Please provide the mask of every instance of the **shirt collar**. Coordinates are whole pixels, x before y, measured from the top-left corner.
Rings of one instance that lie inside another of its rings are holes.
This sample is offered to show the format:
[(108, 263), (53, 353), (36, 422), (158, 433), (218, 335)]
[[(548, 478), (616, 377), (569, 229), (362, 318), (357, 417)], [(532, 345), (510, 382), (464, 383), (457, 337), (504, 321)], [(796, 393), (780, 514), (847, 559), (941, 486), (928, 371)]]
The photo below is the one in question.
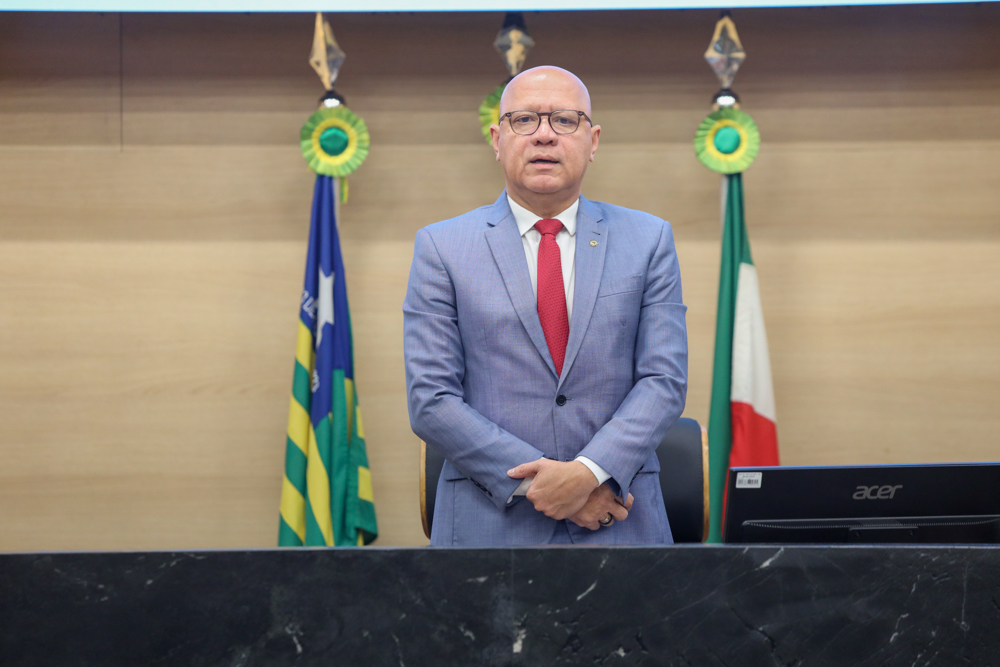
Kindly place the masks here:
[[(535, 224), (542, 218), (516, 203), (508, 194), (507, 199), (521, 236), (534, 227)], [(571, 236), (575, 236), (577, 223), (577, 217), (580, 201), (578, 197), (569, 207), (554, 217), (560, 221)]]

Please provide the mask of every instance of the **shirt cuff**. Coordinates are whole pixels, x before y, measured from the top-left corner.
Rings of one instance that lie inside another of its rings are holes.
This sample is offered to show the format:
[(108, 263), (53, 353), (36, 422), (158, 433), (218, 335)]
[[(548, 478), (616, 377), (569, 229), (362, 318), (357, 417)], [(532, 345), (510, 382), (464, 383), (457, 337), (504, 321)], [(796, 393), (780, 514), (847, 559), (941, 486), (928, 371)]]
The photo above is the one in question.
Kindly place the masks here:
[(594, 475), (597, 479), (599, 486), (611, 478), (611, 475), (589, 458), (582, 456), (578, 456), (575, 460), (584, 464)]
[(529, 477), (524, 479), (507, 500), (507, 504), (510, 504), (515, 496), (525, 496), (529, 487), (533, 481), (534, 477)]

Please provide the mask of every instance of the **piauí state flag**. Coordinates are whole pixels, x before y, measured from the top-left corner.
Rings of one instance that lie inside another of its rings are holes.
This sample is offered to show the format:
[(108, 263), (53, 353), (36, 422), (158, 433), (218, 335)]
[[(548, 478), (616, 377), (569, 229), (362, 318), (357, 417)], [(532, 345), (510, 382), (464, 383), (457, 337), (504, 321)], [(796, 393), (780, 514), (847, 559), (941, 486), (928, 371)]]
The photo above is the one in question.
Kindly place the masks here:
[(730, 466), (766, 466), (779, 465), (775, 405), (766, 334), (761, 306), (757, 272), (753, 262), (745, 223), (741, 173), (724, 176), (725, 200), (722, 249), (709, 429), (710, 521), (708, 542), (719, 542), (722, 538), (722, 525), (728, 470)]
[(316, 178), (304, 286), (302, 293), (294, 374), (287, 435), (285, 473), (280, 507), (279, 546), (351, 546), (371, 543), (378, 535), (370, 472), (368, 467), (361, 414), (355, 389), (351, 327), (341, 251), (336, 222), (336, 212), (340, 183), (331, 177), (321, 175)]

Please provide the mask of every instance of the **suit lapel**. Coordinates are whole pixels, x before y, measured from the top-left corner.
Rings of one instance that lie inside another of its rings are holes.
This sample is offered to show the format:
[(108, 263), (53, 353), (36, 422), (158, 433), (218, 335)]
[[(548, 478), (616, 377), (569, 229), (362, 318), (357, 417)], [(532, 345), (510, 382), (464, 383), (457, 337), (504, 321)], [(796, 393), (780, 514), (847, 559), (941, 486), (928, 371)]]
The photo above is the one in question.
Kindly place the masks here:
[[(574, 303), (565, 359), (559, 387), (567, 376), (580, 349), (594, 309), (603, 271), (609, 233), (607, 225), (601, 225), (602, 216), (598, 208), (588, 200), (581, 196), (577, 220)], [(591, 241), (596, 241), (597, 245), (592, 245)]]
[(551, 358), (537, 312), (537, 307), (530, 281), (523, 243), (504, 191), (491, 210), (486, 233), (486, 238), (516, 312), (533, 343), (552, 374), (556, 375), (554, 364)]

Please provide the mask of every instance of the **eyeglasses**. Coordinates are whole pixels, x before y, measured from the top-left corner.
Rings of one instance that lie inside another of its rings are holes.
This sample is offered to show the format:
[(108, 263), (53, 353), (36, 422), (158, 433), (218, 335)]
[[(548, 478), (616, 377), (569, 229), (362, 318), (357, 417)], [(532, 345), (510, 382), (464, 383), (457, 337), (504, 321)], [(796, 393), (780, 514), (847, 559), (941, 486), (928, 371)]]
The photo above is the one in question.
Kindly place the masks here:
[(575, 110), (558, 110), (550, 112), (518, 111), (507, 112), (498, 120), (501, 124), (506, 117), (513, 132), (520, 135), (533, 135), (540, 126), (542, 117), (547, 116), (550, 127), (555, 133), (565, 135), (574, 133), (578, 128), (582, 118), (592, 125), (592, 121), (584, 112)]

